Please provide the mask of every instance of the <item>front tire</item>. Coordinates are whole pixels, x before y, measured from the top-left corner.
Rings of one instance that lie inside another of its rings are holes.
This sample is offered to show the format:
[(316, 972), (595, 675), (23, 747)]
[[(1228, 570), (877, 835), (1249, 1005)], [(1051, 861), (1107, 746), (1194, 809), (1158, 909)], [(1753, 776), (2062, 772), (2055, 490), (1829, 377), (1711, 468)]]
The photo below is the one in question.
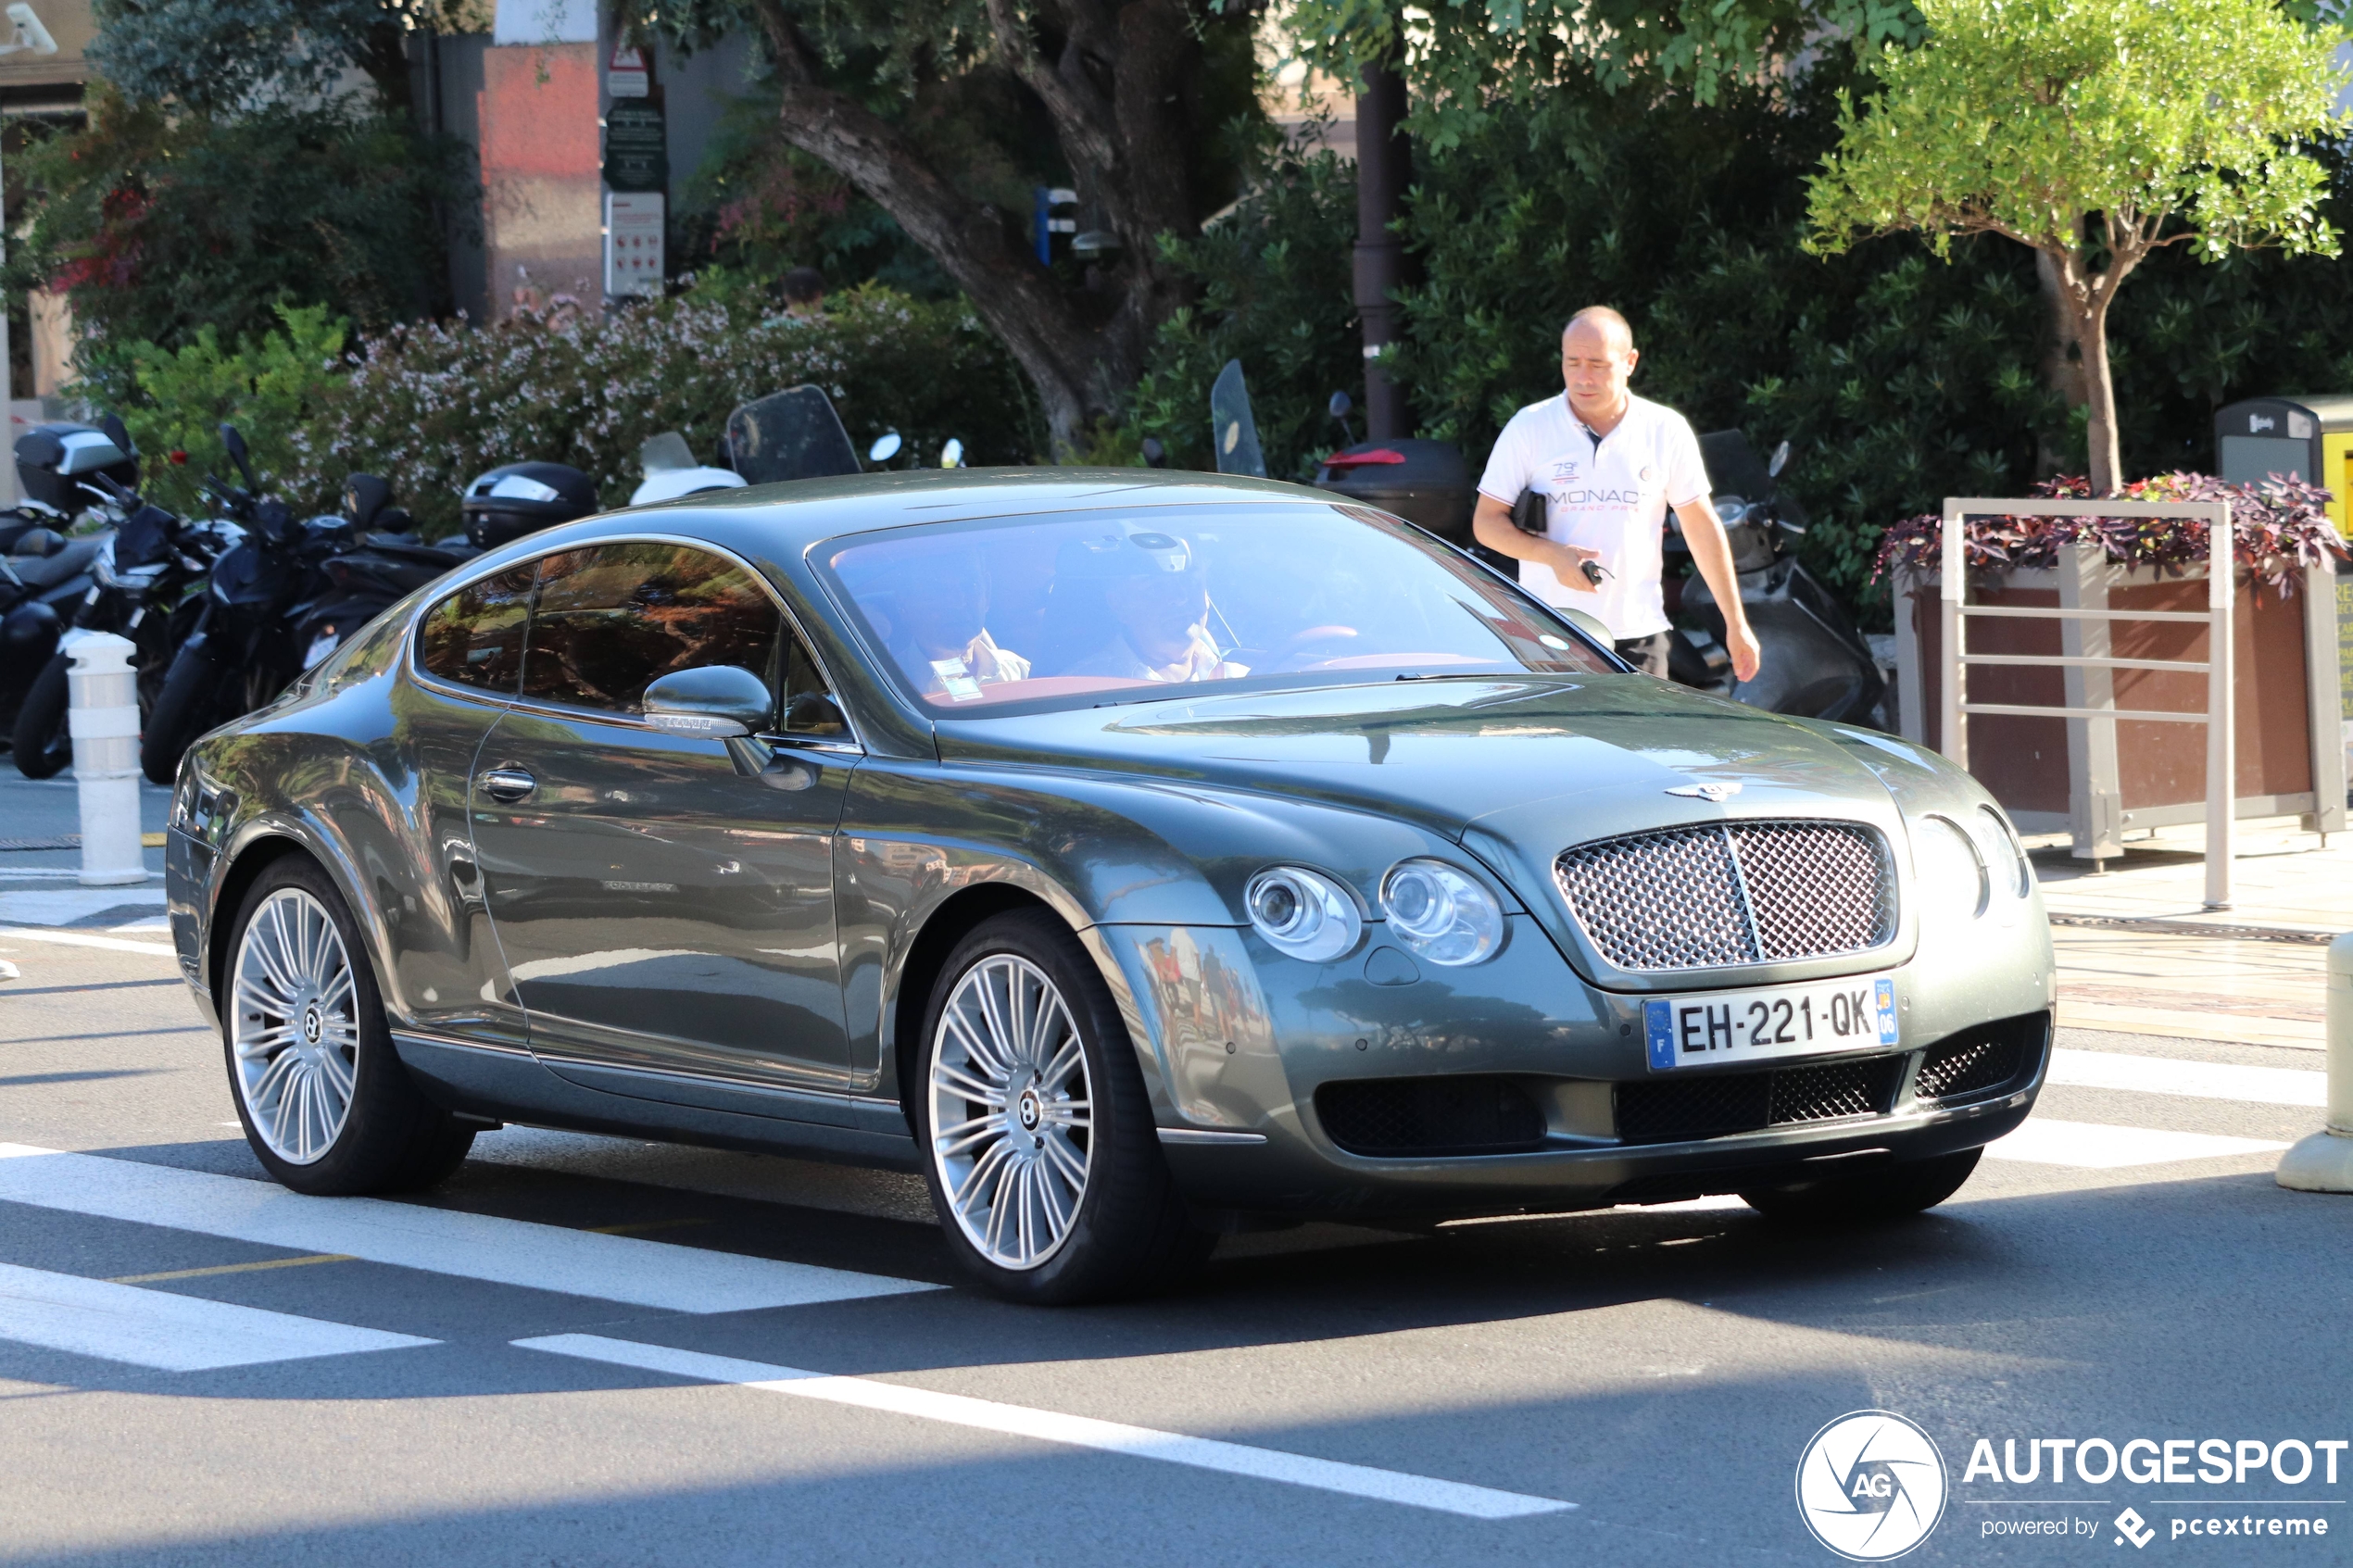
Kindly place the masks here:
[(1770, 1219), (1795, 1225), (1825, 1227), (1871, 1223), (1901, 1219), (1931, 1208), (1950, 1198), (1973, 1173), (1983, 1149), (1970, 1148), (1949, 1154), (1780, 1187), (1741, 1192), (1740, 1198)]
[(983, 922), (956, 947), (935, 985), (919, 1048), (913, 1099), (925, 1175), (950, 1248), (963, 1268), (989, 1290), (1014, 1302), (1057, 1305), (1137, 1295), (1163, 1286), (1205, 1255), (1207, 1237), (1193, 1230), (1161, 1153), (1151, 1110), (1129, 1037), (1107, 987), (1085, 951), (1056, 917), (1034, 910), (1005, 913)]
[(223, 674), (206, 650), (183, 646), (175, 657), (145, 721), (140, 756), (143, 773), (150, 782), (169, 787), (175, 784), (179, 761), (195, 739), (220, 721), (216, 715)]
[(13, 728), (12, 755), (19, 772), (28, 779), (39, 780), (51, 778), (70, 763), (72, 752), (69, 722), (70, 655), (61, 650), (44, 665), (24, 696)]
[(247, 895), (231, 936), (220, 1002), (225, 1055), (239, 1118), (255, 1155), (277, 1181), (296, 1191), (321, 1197), (412, 1192), (435, 1185), (458, 1169), (474, 1133), (422, 1096), (394, 1050), (373, 972), (344, 900), (315, 863), (291, 855), (269, 866)]

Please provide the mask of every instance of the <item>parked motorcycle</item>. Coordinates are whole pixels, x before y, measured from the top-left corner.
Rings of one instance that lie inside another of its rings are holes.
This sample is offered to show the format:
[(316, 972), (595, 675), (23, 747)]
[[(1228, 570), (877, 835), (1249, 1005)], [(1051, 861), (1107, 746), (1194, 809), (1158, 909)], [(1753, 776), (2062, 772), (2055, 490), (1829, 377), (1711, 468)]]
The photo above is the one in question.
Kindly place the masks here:
[[(1728, 535), (1743, 608), (1763, 653), (1756, 677), (1744, 683), (1734, 680), (1724, 646), (1725, 622), (1712, 591), (1696, 572), (1680, 583), (1680, 599), (1667, 608), (1679, 621), (1698, 620), (1699, 631), (1679, 626), (1670, 655), (1670, 672), (1677, 681), (1771, 711), (1877, 726), (1881, 721), (1886, 684), (1852, 617), (1790, 551), (1807, 528), (1802, 506), (1779, 491), (1777, 480), (1789, 459), (1789, 443), (1783, 442), (1769, 463), (1761, 462), (1741, 431), (1727, 431), (1702, 436), (1703, 457), (1716, 492), (1713, 502)], [(1667, 549), (1688, 556), (1688, 547), (1670, 514)]]
[(189, 590), (206, 581), (215, 560), (236, 542), (241, 533), (233, 522), (182, 519), (102, 476), (94, 488), (112, 490), (108, 497), (125, 515), (123, 523), (101, 543), (93, 566), (94, 583), (81, 608), (75, 626), (61, 637), (57, 650), (33, 680), (15, 718), (12, 755), (19, 772), (33, 780), (51, 777), (70, 763), (72, 752), (69, 723), (69, 671), (72, 649), (83, 637), (103, 632), (130, 639), (142, 717), (151, 709), (175, 651), (193, 630), (202, 601)]
[(94, 509), (105, 521), (112, 515), (91, 503), (104, 495), (83, 489), (89, 480), (105, 477), (127, 485), (136, 483), (137, 468), (129, 435), (111, 415), (101, 427), (61, 423), (40, 424), (18, 439), (14, 451), (22, 505), (0, 517), (0, 734), (11, 734), (25, 696), (79, 616), (94, 585), (95, 562), (110, 536), (104, 529), (70, 538), (67, 532)]
[(301, 670), (312, 669), (394, 604), (481, 552), (460, 538), (428, 546), (415, 536), (408, 513), (393, 504), (391, 484), (378, 476), (354, 473), (345, 483), (340, 514), (311, 519), (305, 526), (308, 543), (318, 550), (316, 592), (287, 612), (295, 623), (295, 642), (302, 650)]

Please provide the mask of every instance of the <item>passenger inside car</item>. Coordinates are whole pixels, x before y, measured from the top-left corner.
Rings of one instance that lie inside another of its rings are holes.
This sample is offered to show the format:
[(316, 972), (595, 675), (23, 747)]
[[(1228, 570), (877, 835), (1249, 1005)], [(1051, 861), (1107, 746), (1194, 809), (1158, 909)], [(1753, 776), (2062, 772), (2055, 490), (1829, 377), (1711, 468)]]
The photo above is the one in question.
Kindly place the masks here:
[(870, 612), (894, 660), (920, 683), (923, 696), (969, 701), (980, 696), (982, 686), (1028, 679), (1031, 661), (997, 643), (988, 627), (990, 575), (987, 563), (974, 551), (942, 551), (894, 572), (888, 589), (875, 595)]
[(1058, 563), (1056, 589), (1097, 586), (1117, 629), (1114, 636), (1071, 664), (1069, 674), (1168, 683), (1234, 679), (1249, 674), (1249, 667), (1227, 659), (1212, 632), (1206, 565), (1186, 539), (1159, 532), (1136, 532), (1100, 540), (1075, 541)]

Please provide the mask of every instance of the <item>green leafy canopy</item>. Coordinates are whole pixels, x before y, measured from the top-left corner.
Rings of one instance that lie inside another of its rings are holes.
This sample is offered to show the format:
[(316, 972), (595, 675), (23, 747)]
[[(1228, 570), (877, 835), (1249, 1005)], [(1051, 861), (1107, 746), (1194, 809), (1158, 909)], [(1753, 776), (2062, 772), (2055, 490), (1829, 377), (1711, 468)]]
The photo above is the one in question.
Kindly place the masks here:
[(1919, 230), (1943, 255), (1952, 234), (1990, 231), (2051, 253), (2079, 248), (2086, 215), (2097, 213), (2146, 245), (2190, 241), (2208, 258), (2244, 245), (2273, 242), (2291, 253), (2336, 254), (2337, 236), (2315, 210), (2326, 176), (2300, 146), (2336, 130), (2334, 43), (2262, 0), (1920, 0), (1930, 36), (1922, 49), (1881, 48), (1867, 63), (1883, 92), (1862, 105), (1842, 97), (1840, 145), (1810, 185), (1809, 216), (1818, 250), (1839, 251), (1862, 235)]

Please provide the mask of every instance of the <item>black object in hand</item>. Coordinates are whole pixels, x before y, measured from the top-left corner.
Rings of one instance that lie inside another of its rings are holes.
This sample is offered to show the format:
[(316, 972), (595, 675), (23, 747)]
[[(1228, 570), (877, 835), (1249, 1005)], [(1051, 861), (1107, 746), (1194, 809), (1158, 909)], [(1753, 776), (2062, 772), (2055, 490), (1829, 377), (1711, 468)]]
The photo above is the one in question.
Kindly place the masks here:
[(1596, 560), (1588, 559), (1580, 563), (1580, 570), (1589, 582), (1598, 588), (1609, 572)]

